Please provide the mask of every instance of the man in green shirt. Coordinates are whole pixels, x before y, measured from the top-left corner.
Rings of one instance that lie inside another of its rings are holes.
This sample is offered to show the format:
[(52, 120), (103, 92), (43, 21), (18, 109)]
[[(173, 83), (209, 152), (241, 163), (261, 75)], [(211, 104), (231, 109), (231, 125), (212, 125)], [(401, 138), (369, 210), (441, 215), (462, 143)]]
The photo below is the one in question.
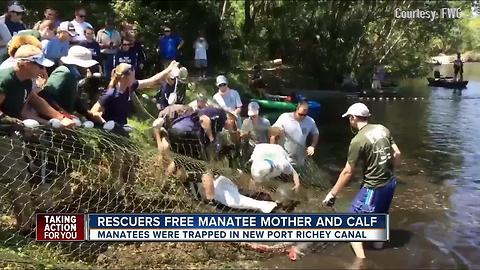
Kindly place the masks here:
[[(12, 61), (7, 64), (4, 68), (0, 70), (0, 123), (5, 123), (10, 124), (17, 123), (21, 123), (20, 119), (26, 118), (29, 116), (25, 109), (24, 104), (28, 103), (41, 115), (49, 119), (54, 118), (61, 120), (64, 118), (64, 115), (50, 107), (47, 102), (37, 95), (40, 90), (39, 84), (46, 78), (45, 67), (52, 65), (54, 63), (44, 57), (40, 49), (32, 45), (23, 45), (16, 51)], [(35, 79), (35, 87), (31, 81)]]
[[(59, 117), (63, 119), (63, 115), (54, 110), (41, 98), (36, 94), (39, 90), (39, 86), (32, 87), (32, 79), (38, 79), (37, 85), (42, 80), (38, 77), (46, 77), (45, 67), (52, 66), (53, 62), (45, 58), (42, 53), (41, 49), (32, 45), (23, 45), (16, 50), (13, 59), (8, 66), (0, 70), (0, 123), (6, 125), (22, 124), (22, 120), (26, 113), (24, 109), (26, 103), (30, 103), (36, 111), (51, 118)], [(0, 142), (7, 151), (3, 154), (3, 158), (0, 162), (0, 170), (5, 173), (0, 174), (0, 197), (5, 194), (10, 197), (13, 205), (13, 210), (16, 220), (17, 230), (24, 233), (30, 233), (32, 228), (34, 217), (34, 207), (40, 204), (34, 204), (30, 195), (32, 188), (27, 181), (30, 177), (26, 169), (28, 166), (25, 161), (25, 154), (26, 149), (21, 140), (14, 136), (10, 138), (1, 138)]]
[[(342, 117), (348, 117), (352, 129), (357, 132), (355, 136), (351, 141), (346, 164), (339, 177), (335, 185), (327, 195), (323, 203), (329, 205), (333, 205), (335, 201), (335, 197), (341, 190), (351, 179), (355, 168), (361, 160), (363, 166), (363, 184), (352, 203), (351, 212), (356, 213), (388, 213), (395, 189), (396, 185), (396, 179), (394, 175), (394, 170), (400, 163), (400, 151), (388, 129), (382, 125), (369, 123), (368, 119), (371, 115), (367, 106), (362, 103), (354, 103)], [(362, 242), (355, 242), (351, 244), (357, 257), (361, 258), (365, 258)], [(381, 248), (383, 243), (375, 243), (375, 247)]]
[(63, 57), (59, 60), (63, 63), (53, 71), (45, 85), (44, 89), (40, 95), (49, 102), (49, 104), (57, 110), (66, 112), (72, 115), (75, 111), (86, 116), (90, 121), (94, 117), (88, 113), (89, 106), (81, 102), (78, 86), (79, 81), (83, 79), (81, 69), (87, 69), (99, 63), (92, 59), (92, 55), (90, 50), (81, 46), (75, 45), (70, 48), (67, 56)]

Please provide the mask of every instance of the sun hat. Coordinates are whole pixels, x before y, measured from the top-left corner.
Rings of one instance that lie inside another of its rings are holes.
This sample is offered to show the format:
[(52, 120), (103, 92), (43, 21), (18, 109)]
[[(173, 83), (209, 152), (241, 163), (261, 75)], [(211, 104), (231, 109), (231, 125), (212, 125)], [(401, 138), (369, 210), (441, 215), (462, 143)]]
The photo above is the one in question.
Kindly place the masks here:
[(75, 29), (74, 24), (68, 21), (63, 21), (65, 22), (61, 22), (60, 24), (57, 28), (57, 32), (61, 32), (62, 31), (66, 32), (72, 37), (74, 37), (78, 35), (78, 33), (76, 33)]
[(365, 104), (361, 103), (355, 103), (348, 108), (347, 112), (342, 115), (342, 118), (352, 115), (353, 116), (366, 117), (370, 117), (371, 115), (368, 108)]
[(61, 61), (66, 64), (71, 64), (86, 68), (88, 68), (97, 64), (99, 63), (97, 61), (92, 59), (92, 54), (90, 50), (84, 47), (77, 45), (75, 45), (70, 48), (67, 55), (60, 58)]
[(252, 116), (260, 114), (259, 113), (259, 109), (260, 107), (258, 103), (256, 102), (250, 102), (248, 105), (248, 116)]

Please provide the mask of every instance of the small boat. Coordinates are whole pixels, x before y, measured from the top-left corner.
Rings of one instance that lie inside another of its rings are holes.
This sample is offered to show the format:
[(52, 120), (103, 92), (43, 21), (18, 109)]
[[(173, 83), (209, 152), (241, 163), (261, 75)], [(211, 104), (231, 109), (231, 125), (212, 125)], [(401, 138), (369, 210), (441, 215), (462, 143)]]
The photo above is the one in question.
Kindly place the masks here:
[(468, 81), (457, 81), (452, 77), (445, 77), (437, 79), (429, 77), (427, 79), (429, 83), (429, 86), (440, 87), (457, 89), (461, 89), (465, 88), (468, 83)]

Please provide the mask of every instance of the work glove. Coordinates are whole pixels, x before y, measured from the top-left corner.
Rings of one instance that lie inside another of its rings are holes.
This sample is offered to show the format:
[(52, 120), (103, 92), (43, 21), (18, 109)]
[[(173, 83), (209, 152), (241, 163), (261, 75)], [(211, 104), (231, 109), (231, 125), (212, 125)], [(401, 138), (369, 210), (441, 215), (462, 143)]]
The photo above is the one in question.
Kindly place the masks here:
[(326, 196), (324, 200), (323, 201), (323, 205), (325, 205), (331, 207), (335, 204), (336, 197), (335, 199), (335, 197), (330, 191)]

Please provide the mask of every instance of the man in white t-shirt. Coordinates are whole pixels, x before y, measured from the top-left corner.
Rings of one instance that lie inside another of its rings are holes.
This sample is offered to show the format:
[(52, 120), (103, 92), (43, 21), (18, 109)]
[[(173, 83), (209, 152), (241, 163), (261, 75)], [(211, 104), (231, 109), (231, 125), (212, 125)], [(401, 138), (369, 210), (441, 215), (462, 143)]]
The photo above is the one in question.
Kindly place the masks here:
[(222, 75), (218, 75), (216, 79), (216, 84), (218, 88), (218, 92), (213, 96), (214, 101), (223, 109), (227, 112), (229, 112), (234, 115), (237, 119), (237, 128), (241, 128), (241, 121), (240, 116), (242, 104), (240, 96), (238, 92), (234, 89), (230, 89), (228, 85), (228, 81), (226, 77)]
[(297, 191), (300, 186), (300, 181), (299, 176), (291, 164), (288, 153), (280, 145), (274, 144), (261, 143), (256, 145), (250, 158), (251, 164), (251, 175), (253, 180), (257, 183), (261, 183), (283, 175), (291, 175), (293, 179), (294, 185), (293, 190)]
[(93, 28), (93, 26), (89, 23), (85, 21), (85, 19), (87, 15), (86, 9), (82, 7), (80, 7), (75, 9), (75, 16), (74, 20), (71, 21), (75, 28), (75, 32), (79, 35), (73, 38), (72, 43), (79, 43), (86, 40), (85, 35), (85, 30), (88, 28)]
[[(312, 156), (314, 154), (315, 148), (318, 142), (319, 135), (319, 131), (313, 118), (308, 115), (308, 102), (300, 102), (297, 106), (296, 111), (291, 113), (282, 113), (272, 127), (278, 127), (283, 130), (285, 137), (283, 144), (283, 146), (296, 166), (304, 166), (306, 155)], [(311, 135), (311, 144), (306, 148), (306, 143), (308, 135)], [(275, 137), (271, 136), (270, 141), (271, 143), (275, 143)]]

